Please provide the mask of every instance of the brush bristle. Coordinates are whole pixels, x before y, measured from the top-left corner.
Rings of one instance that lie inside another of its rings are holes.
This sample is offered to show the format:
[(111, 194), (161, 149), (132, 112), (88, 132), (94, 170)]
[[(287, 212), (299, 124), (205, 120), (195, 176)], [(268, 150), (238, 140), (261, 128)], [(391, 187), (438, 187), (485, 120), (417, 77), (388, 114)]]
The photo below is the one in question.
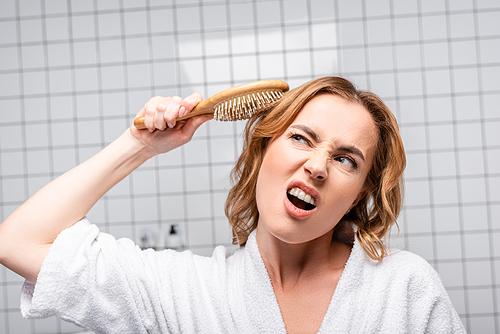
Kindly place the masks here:
[(265, 106), (280, 99), (283, 95), (282, 90), (263, 90), (243, 94), (227, 99), (218, 103), (214, 106), (214, 119), (218, 121), (231, 121), (250, 119), (254, 114)]

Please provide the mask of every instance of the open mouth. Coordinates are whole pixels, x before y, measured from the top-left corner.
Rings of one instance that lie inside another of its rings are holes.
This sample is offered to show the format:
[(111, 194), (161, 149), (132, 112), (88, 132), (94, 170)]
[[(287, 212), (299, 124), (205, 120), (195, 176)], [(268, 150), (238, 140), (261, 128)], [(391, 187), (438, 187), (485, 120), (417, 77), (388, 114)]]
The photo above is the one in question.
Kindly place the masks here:
[(302, 190), (299, 188), (295, 187), (288, 190), (287, 195), (288, 198), (291, 203), (298, 208), (304, 210), (308, 211), (313, 209), (316, 208), (315, 201), (313, 197), (311, 195), (307, 194)]

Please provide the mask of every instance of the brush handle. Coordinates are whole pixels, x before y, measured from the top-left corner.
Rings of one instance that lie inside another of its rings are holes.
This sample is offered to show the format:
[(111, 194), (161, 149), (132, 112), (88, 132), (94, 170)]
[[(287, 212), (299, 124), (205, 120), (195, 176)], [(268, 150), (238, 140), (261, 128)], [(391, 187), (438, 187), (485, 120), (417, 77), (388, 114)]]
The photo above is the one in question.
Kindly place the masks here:
[[(176, 122), (188, 119), (199, 115), (206, 114), (212, 114), (214, 113), (212, 105), (208, 105), (208, 103), (203, 103), (207, 101), (208, 100), (205, 100), (201, 102), (196, 106), (187, 114), (181, 117), (176, 117)], [(142, 117), (137, 117), (134, 121), (134, 125), (137, 129), (142, 130), (146, 129), (146, 127), (144, 123), (144, 116), (140, 116)]]
[[(284, 92), (288, 91), (289, 87), (286, 82), (279, 80), (261, 80), (240, 85), (227, 89), (216, 94), (201, 102), (186, 115), (182, 117), (177, 117), (175, 121), (180, 121), (203, 114), (214, 114), (214, 106), (218, 103), (223, 101), (243, 94), (247, 94), (251, 92), (270, 90), (280, 90)], [(144, 116), (135, 119), (134, 124), (137, 129), (147, 129), (144, 125)]]

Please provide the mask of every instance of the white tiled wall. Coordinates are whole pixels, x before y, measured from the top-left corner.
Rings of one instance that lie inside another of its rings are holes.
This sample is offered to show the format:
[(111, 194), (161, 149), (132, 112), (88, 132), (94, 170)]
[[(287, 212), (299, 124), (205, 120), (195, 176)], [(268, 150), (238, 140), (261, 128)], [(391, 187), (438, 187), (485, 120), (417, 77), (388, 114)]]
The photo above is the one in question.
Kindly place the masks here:
[[(135, 113), (154, 95), (187, 95), (196, 90), (207, 96), (239, 83), (269, 78), (284, 79), (293, 87), (320, 76), (340, 74), (381, 95), (398, 116), (409, 162), (406, 174), (406, 204), (399, 221), (401, 232), (393, 243), (424, 256), (439, 272), (455, 306), (470, 333), (500, 333), (499, 309), (500, 301), (500, 161), (500, 3), (496, 0), (279, 0), (101, 1), (55, 0), (1, 0), (0, 9), (0, 217), (4, 218), (45, 183), (99, 151), (129, 126)], [(229, 172), (240, 150), (242, 123), (223, 124), (209, 121), (187, 146), (151, 160), (114, 188), (88, 214), (92, 221), (114, 236), (136, 238), (144, 228), (167, 230), (172, 223), (179, 226), (187, 246), (197, 253), (208, 255), (216, 244), (229, 244), (230, 234), (223, 212)], [(22, 279), (1, 266), (0, 271), (0, 333), (71, 333), (79, 329), (55, 318), (34, 321), (22, 320), (18, 308)]]

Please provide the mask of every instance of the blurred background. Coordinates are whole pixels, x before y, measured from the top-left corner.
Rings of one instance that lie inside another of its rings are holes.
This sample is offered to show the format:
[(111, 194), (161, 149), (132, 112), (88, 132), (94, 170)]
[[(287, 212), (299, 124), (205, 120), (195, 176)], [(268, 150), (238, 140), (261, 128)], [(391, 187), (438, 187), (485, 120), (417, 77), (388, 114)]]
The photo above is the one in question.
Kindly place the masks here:
[[(3, 221), (11, 212), (46, 183), (99, 151), (129, 127), (135, 115), (152, 96), (185, 96), (197, 90), (206, 97), (237, 84), (262, 79), (283, 79), (293, 87), (322, 76), (339, 75), (349, 78), (361, 88), (377, 92), (397, 115), (407, 152), (405, 207), (398, 221), (400, 232), (394, 230), (392, 244), (422, 255), (439, 272), (452, 301), (469, 333), (500, 333), (500, 3), (496, 0), (328, 0), (186, 0), (182, 1), (138, 0), (1, 0), (0, 7), (0, 217)], [(166, 240), (174, 224), (183, 248), (208, 256), (216, 244), (230, 245), (230, 231), (223, 210), (231, 170), (241, 146), (240, 134), (245, 122), (223, 123), (212, 121), (205, 124), (188, 145), (147, 162), (102, 198), (87, 216), (105, 232), (140, 242), (143, 236), (154, 244), (160, 232)], [(55, 318), (40, 320), (23, 320), (18, 309), (22, 278), (0, 266), (0, 333), (74, 333), (82, 330)]]

